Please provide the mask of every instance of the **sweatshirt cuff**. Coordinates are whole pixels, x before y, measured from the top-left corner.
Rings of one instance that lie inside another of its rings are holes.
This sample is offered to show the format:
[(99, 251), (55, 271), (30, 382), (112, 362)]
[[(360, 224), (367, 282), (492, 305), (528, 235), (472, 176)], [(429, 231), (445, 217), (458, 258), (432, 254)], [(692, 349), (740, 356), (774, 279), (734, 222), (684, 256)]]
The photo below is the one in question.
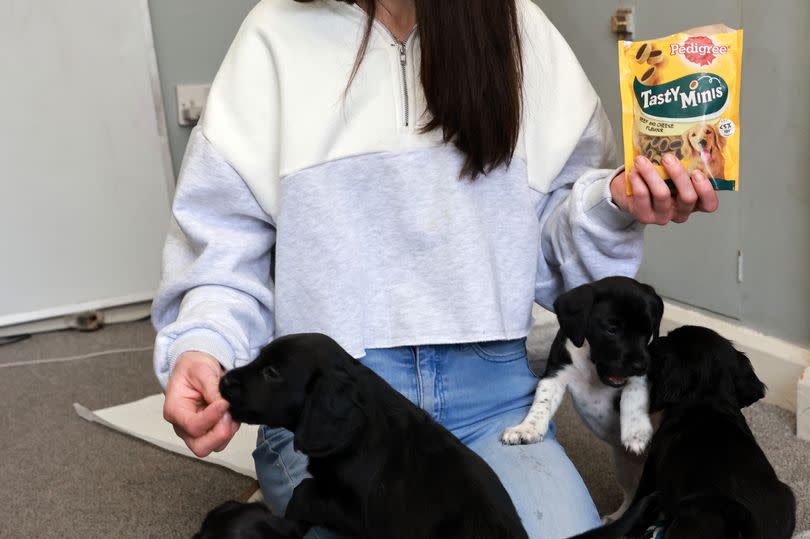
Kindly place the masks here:
[(168, 353), (169, 373), (173, 372), (177, 361), (182, 354), (189, 351), (202, 352), (213, 356), (222, 366), (226, 371), (234, 368), (235, 355), (232, 348), (225, 338), (210, 329), (201, 328), (197, 328), (182, 334), (173, 342), (169, 349)]
[(605, 228), (613, 230), (624, 230), (635, 224), (636, 220), (633, 215), (623, 210), (613, 202), (610, 187), (612, 180), (618, 175), (624, 173), (625, 167), (621, 166), (602, 179), (594, 182), (586, 190), (584, 204), (584, 209), (589, 218), (603, 224)]

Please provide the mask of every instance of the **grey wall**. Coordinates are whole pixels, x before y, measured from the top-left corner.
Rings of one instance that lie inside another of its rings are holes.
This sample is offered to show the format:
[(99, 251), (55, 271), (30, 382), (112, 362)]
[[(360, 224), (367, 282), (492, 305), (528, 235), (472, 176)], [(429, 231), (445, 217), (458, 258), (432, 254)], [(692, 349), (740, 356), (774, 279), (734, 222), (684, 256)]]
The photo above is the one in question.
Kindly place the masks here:
[[(775, 3), (756, 0), (723, 0), (711, 3), (711, 15), (695, 10), (702, 18), (697, 24), (717, 23), (717, 16), (733, 25), (741, 20), (745, 33), (745, 49), (743, 66), (741, 192), (722, 195), (721, 201), (736, 197), (731, 204), (726, 203), (719, 215), (699, 216), (683, 226), (691, 233), (713, 223), (717, 225), (729, 223), (739, 230), (739, 235), (731, 234), (744, 256), (742, 284), (733, 288), (739, 302), (738, 316), (744, 324), (766, 333), (806, 346), (810, 345), (810, 162), (810, 100), (806, 97), (810, 82), (810, 42), (805, 27), (810, 18), (810, 3), (806, 0), (781, 0)], [(535, 0), (568, 39), (601, 96), (617, 133), (620, 122), (615, 37), (609, 30), (610, 15), (620, 4), (619, 0)], [(736, 279), (733, 271), (715, 271), (707, 261), (714, 254), (693, 247), (702, 242), (682, 243), (671, 250), (647, 249), (665, 260), (645, 261), (645, 267), (677, 267), (684, 285), (699, 289), (722, 279)], [(624, 0), (623, 5), (636, 5), (639, 15), (639, 38), (651, 38), (649, 26), (654, 18), (661, 27), (683, 24), (681, 15), (676, 22), (667, 15), (675, 5), (669, 0)], [(651, 228), (646, 239), (664, 240), (664, 234)], [(682, 235), (670, 224), (667, 233), (671, 236)], [(666, 33), (674, 33), (687, 27), (670, 27)], [(644, 277), (663, 278), (647, 270)], [(683, 0), (687, 4), (703, 4), (698, 0)], [(690, 303), (690, 299), (676, 296), (672, 298)], [(725, 246), (715, 244), (714, 249), (722, 250)], [(736, 215), (722, 215), (732, 209)]]
[(220, 64), (243, 19), (258, 0), (149, 0), (154, 36), (166, 113), (169, 136), (175, 174), (178, 172), (191, 129), (178, 126), (177, 118), (176, 85), (188, 83), (211, 83)]
[(742, 0), (743, 23), (746, 27), (742, 109), (742, 165), (746, 171), (742, 183), (742, 243), (745, 256), (742, 304), (744, 321), (766, 332), (780, 336), (804, 345), (810, 345), (810, 168), (810, 39), (807, 33), (807, 24), (810, 19), (810, 3), (806, 0), (781, 0), (777, 2), (763, 2), (759, 0)]

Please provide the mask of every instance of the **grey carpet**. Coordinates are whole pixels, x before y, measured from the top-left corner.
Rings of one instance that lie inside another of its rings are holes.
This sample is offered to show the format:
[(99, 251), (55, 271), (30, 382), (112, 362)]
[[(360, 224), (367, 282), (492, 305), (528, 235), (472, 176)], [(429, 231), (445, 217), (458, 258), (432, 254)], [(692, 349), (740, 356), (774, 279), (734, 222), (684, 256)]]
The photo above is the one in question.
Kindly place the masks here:
[[(210, 507), (243, 493), (252, 480), (214, 466), (178, 456), (78, 418), (71, 405), (77, 401), (93, 409), (129, 402), (161, 391), (151, 371), (151, 352), (115, 354), (86, 360), (0, 369), (0, 393), (3, 397), (0, 425), (0, 537), (109, 538), (189, 538)], [(92, 335), (64, 332), (39, 336), (18, 344), (0, 348), (0, 363), (92, 353), (109, 348), (142, 347), (151, 345), (154, 335), (148, 322), (109, 327)]]
[[(71, 404), (78, 401), (94, 409), (132, 401), (160, 391), (151, 371), (150, 351), (114, 354), (75, 361), (0, 368), (0, 456), (0, 537), (119, 538), (158, 538), (190, 537), (209, 507), (242, 494), (252, 484), (249, 479), (220, 468), (181, 457), (77, 418)], [(747, 411), (747, 417), (781, 477), (795, 489), (800, 502), (799, 518), (802, 529), (810, 528), (810, 445), (794, 439), (792, 414), (771, 406), (759, 404)], [(110, 349), (150, 347), (154, 334), (147, 322), (111, 326), (95, 333), (61, 332), (37, 336), (22, 343), (0, 347), (0, 364), (88, 354)], [(607, 448), (584, 429), (568, 402), (558, 414), (559, 437), (587, 483), (601, 511), (613, 510), (620, 501)], [(551, 329), (539, 330), (531, 344), (533, 354), (541, 353)]]
[(36, 335), (30, 339), (13, 345), (0, 346), (0, 365), (19, 362), (36, 361), (80, 355), (92, 354), (112, 349), (124, 349), (148, 347), (153, 345), (155, 334), (150, 322), (146, 321), (124, 324), (119, 324), (107, 326), (101, 331), (86, 333), (75, 331), (60, 331)]

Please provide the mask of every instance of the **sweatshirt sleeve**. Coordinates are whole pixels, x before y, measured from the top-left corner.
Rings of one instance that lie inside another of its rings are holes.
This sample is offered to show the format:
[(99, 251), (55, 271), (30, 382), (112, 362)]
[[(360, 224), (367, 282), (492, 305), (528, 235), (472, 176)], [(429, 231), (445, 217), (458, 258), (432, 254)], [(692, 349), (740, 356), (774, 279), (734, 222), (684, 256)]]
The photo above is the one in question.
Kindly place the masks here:
[(548, 309), (560, 293), (579, 285), (611, 275), (635, 276), (642, 258), (643, 226), (630, 215), (613, 204), (609, 188), (610, 181), (622, 168), (615, 168), (618, 161), (615, 142), (610, 125), (597, 95), (575, 55), (563, 37), (536, 4), (528, 0), (519, 0), (523, 20), (524, 106), (523, 136), (519, 149), (525, 153), (530, 186), (539, 193), (537, 211), (541, 226), (540, 249), (535, 287), (535, 300)]
[(227, 370), (252, 361), (260, 348), (273, 337), (273, 285), (271, 273), (271, 253), (275, 240), (275, 228), (272, 219), (264, 212), (243, 180), (205, 137), (200, 128), (195, 128), (190, 139), (173, 204), (173, 217), (164, 249), (162, 281), (153, 305), (153, 322), (158, 332), (154, 355), (155, 370), (161, 384), (165, 386), (179, 356), (186, 351), (200, 351), (212, 354)]
[(593, 116), (559, 175), (552, 184), (546, 197), (541, 200), (538, 210), (541, 226), (540, 253), (535, 289), (537, 302), (549, 309), (559, 294), (579, 285), (613, 275), (635, 276), (641, 262), (643, 251), (643, 225), (613, 203), (610, 191), (610, 182), (624, 167), (612, 168), (616, 160), (616, 147), (609, 122), (601, 106), (597, 104)]

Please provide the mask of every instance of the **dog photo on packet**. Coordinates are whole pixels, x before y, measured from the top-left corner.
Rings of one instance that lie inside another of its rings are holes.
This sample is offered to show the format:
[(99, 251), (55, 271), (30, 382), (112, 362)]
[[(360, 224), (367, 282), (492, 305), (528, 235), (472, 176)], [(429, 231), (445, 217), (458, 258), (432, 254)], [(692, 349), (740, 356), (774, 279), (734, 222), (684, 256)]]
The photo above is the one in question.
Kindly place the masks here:
[(810, 50), (805, 41), (809, 2), (537, 0), (146, 0), (73, 2), (9, 0), (0, 9), (0, 107), (1, 233), (6, 257), (0, 267), (0, 392), (3, 396), (0, 537), (259, 539), (800, 539), (810, 533), (810, 188), (803, 162), (810, 130)]

